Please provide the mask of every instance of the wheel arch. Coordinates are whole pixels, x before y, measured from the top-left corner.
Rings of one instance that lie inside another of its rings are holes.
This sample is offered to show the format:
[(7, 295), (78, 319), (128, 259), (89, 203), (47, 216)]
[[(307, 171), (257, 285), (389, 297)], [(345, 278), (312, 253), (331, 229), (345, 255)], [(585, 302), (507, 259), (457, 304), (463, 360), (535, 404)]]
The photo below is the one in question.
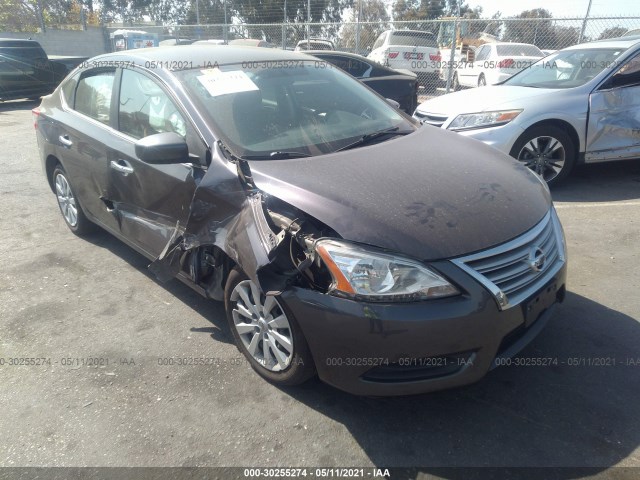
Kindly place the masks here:
[(580, 155), (583, 150), (580, 138), (577, 131), (573, 125), (567, 121), (557, 118), (546, 119), (540, 120), (528, 126), (515, 142), (517, 142), (521, 136), (525, 134), (532, 129), (545, 126), (553, 126), (561, 129), (567, 133), (573, 143), (576, 155), (576, 159), (580, 158)]
[(58, 158), (53, 155), (48, 155), (45, 161), (45, 171), (48, 183), (50, 187), (51, 191), (55, 193), (55, 188), (53, 182), (53, 173), (57, 165), (62, 165)]

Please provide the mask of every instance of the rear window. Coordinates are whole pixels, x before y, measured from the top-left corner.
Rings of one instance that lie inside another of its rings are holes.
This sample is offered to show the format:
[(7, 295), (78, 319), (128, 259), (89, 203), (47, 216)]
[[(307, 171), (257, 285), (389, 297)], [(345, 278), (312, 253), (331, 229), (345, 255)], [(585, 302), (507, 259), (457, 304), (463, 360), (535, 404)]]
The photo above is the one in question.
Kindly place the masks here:
[(9, 57), (16, 58), (33, 60), (38, 59), (47, 58), (46, 54), (42, 48), (38, 46), (24, 46), (24, 43), (23, 46), (0, 46), (0, 53)]
[(540, 49), (533, 45), (497, 45), (496, 47), (498, 56), (509, 56), (516, 57), (520, 56), (529, 57), (543, 57), (544, 55)]
[(437, 48), (436, 36), (429, 32), (396, 31), (393, 31), (389, 41), (389, 45), (400, 46), (411, 46), (424, 47)]

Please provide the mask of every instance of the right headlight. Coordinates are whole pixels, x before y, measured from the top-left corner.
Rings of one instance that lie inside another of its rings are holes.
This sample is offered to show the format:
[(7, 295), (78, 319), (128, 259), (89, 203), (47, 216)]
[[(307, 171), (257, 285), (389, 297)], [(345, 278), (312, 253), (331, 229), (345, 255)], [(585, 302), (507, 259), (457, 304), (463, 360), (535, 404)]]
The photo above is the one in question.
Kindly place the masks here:
[(461, 130), (481, 128), (491, 127), (504, 125), (510, 122), (518, 116), (523, 111), (523, 109), (515, 110), (493, 111), (458, 115), (446, 129), (459, 131)]
[(390, 302), (400, 302), (424, 300), (446, 297), (460, 294), (459, 290), (440, 275), (419, 262), (383, 252), (379, 252), (346, 242), (331, 240), (319, 240), (316, 244), (316, 251), (333, 277), (331, 292), (351, 298), (357, 298), (367, 301)]

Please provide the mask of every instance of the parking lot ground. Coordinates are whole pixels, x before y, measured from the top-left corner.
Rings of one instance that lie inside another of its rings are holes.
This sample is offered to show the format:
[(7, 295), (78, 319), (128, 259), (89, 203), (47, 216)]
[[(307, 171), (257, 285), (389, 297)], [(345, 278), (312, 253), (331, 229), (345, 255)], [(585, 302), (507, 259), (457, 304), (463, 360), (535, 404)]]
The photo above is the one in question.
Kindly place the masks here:
[[(603, 472), (614, 466), (640, 467), (640, 234), (640, 162), (585, 167), (553, 194), (566, 232), (570, 259), (567, 297), (543, 333), (516, 358), (525, 364), (493, 369), (482, 382), (463, 388), (421, 396), (377, 399), (349, 396), (316, 380), (297, 388), (279, 389), (261, 380), (247, 365), (233, 345), (221, 304), (207, 301), (177, 281), (160, 284), (147, 272), (147, 260), (104, 232), (85, 240), (75, 237), (66, 228), (41, 171), (30, 112), (35, 103), (11, 102), (0, 105), (0, 206), (0, 359), (0, 466), (419, 466), (425, 474), (444, 466), (591, 466)], [(23, 358), (47, 358), (51, 364), (14, 366), (8, 361)], [(178, 365), (179, 359), (208, 358), (209, 365)], [(454, 471), (438, 471), (440, 478), (457, 478)], [(536, 359), (553, 359), (549, 366), (534, 366)], [(86, 365), (96, 358), (102, 365)], [(633, 478), (628, 473), (615, 478)]]

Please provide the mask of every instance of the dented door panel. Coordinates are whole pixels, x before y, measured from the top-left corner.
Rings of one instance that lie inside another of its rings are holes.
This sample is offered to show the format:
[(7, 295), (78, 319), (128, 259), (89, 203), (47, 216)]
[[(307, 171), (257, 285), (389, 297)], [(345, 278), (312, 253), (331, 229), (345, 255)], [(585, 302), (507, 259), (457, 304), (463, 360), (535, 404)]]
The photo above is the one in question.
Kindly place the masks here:
[(179, 273), (184, 254), (201, 247), (214, 246), (226, 253), (250, 278), (263, 287), (257, 273), (261, 268), (270, 263), (269, 253), (276, 247), (278, 242), (266, 219), (260, 192), (240, 180), (236, 171), (229, 167), (224, 160), (217, 158), (213, 162), (195, 190), (186, 226), (181, 230), (179, 225), (174, 226), (171, 238), (150, 268), (160, 280), (166, 280), (175, 276)]
[(590, 111), (587, 132), (587, 140), (585, 162), (595, 162), (607, 160), (616, 160), (640, 157), (640, 85), (635, 86), (621, 87), (593, 92), (590, 97)]
[[(186, 225), (194, 192), (199, 179), (204, 175), (204, 170), (185, 164), (159, 165), (150, 165), (138, 159), (135, 154), (133, 141), (125, 139), (118, 139), (108, 153), (109, 189), (107, 196), (111, 208), (111, 212), (118, 222), (120, 232), (138, 246), (154, 256), (159, 254), (173, 235), (176, 225)], [(132, 171), (128, 173), (113, 168), (112, 162), (130, 167)]]

